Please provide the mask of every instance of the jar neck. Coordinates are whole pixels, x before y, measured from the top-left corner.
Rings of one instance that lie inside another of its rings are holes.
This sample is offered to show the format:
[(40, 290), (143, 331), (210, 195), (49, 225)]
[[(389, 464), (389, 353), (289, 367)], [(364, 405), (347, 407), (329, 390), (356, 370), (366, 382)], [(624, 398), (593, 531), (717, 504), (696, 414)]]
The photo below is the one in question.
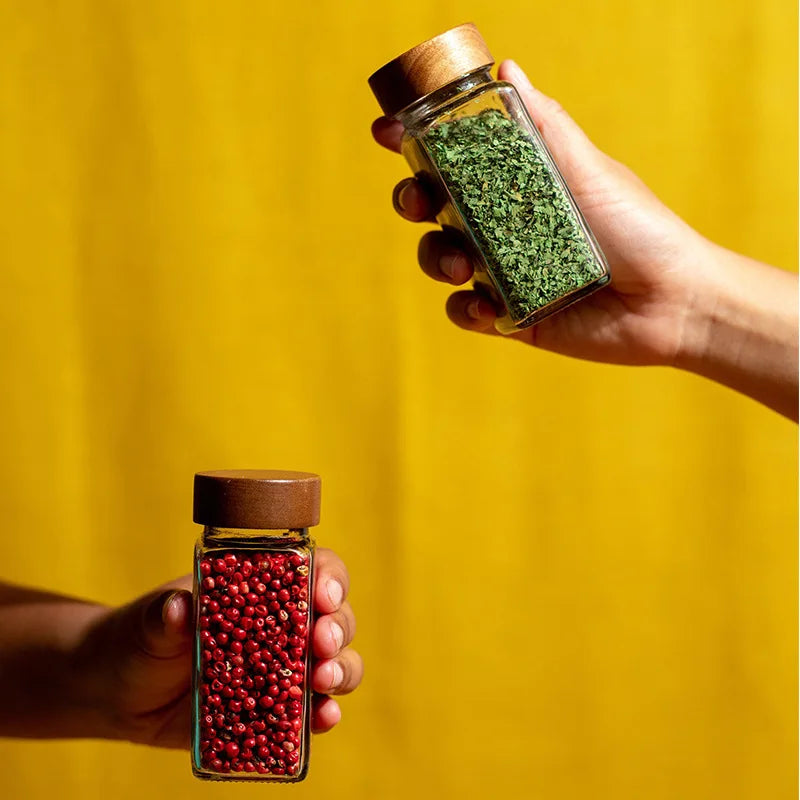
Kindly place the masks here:
[(308, 528), (287, 529), (236, 529), (205, 526), (202, 535), (202, 542), (204, 546), (224, 546), (239, 545), (268, 544), (272, 547), (279, 547), (283, 545), (292, 545), (309, 541), (309, 533)]
[(456, 79), (437, 90), (426, 95), (396, 114), (396, 119), (402, 123), (407, 130), (424, 123), (437, 112), (440, 107), (457, 97), (476, 88), (493, 82), (490, 66), (485, 66)]

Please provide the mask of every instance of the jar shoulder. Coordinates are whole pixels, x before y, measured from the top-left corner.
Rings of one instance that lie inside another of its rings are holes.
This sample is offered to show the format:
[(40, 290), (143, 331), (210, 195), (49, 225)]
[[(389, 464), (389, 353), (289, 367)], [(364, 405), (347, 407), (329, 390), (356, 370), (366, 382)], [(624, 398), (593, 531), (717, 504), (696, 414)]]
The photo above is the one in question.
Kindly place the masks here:
[(434, 127), (466, 113), (478, 113), (485, 108), (495, 108), (517, 116), (525, 108), (520, 96), (513, 84), (505, 81), (490, 81), (463, 92), (404, 121), (405, 127), (402, 141), (424, 139), (426, 133)]

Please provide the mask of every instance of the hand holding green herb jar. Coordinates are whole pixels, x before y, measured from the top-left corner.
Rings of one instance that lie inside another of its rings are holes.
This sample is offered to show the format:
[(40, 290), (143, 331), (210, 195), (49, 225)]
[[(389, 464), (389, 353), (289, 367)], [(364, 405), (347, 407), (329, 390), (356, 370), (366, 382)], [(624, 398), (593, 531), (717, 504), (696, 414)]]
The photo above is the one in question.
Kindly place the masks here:
[[(701, 236), (670, 210), (627, 168), (599, 150), (557, 102), (535, 89), (515, 62), (507, 61), (499, 66), (498, 79), (514, 85), (605, 253), (613, 275), (613, 284), (533, 326), (508, 337), (572, 357), (617, 364), (675, 366), (711, 379), (743, 393), (792, 418), (797, 419), (798, 367), (797, 276), (728, 251)], [(483, 269), (471, 249), (449, 231), (431, 231), (422, 236), (419, 249), (420, 266), (433, 279), (459, 286), (469, 281)], [(467, 330), (494, 333), (498, 310), (480, 291), (458, 291), (448, 299), (447, 314), (454, 323)], [(440, 200), (427, 182), (416, 177), (402, 180), (394, 190), (394, 205), (399, 214), (412, 222), (434, 221)], [(400, 153), (405, 131), (401, 122), (384, 117), (373, 123), (373, 134), (379, 144)]]
[(461, 235), (474, 263), (476, 287), (482, 289), (499, 313), (494, 321), (499, 332), (508, 333), (528, 327), (597, 290), (609, 281), (609, 271), (604, 257), (515, 88), (510, 83), (494, 81), (489, 72), (494, 60), (474, 25), (466, 23), (416, 47), (385, 65), (368, 79), (383, 110), (403, 125), (402, 151), (417, 176), (434, 192), (437, 222)]

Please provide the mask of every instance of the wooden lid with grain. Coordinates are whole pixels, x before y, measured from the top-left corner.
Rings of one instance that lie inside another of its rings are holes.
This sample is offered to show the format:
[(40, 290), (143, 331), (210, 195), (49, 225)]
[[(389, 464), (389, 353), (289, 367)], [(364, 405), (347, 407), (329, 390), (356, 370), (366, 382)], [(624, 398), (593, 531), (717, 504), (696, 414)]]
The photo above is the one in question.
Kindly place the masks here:
[(392, 117), (423, 97), (478, 69), (490, 66), (495, 62), (486, 44), (474, 24), (466, 22), (416, 46), (386, 64), (370, 76), (368, 82), (385, 115)]
[(309, 527), (318, 524), (320, 515), (321, 479), (316, 473), (270, 470), (222, 470), (196, 473), (194, 480), (194, 503), (193, 520), (208, 527), (272, 530)]

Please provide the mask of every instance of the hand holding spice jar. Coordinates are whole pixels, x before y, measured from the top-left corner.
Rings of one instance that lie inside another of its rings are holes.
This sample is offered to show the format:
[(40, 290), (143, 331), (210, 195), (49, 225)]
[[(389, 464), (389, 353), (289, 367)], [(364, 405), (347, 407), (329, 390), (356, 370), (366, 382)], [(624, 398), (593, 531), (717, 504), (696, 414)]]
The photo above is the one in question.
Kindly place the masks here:
[[(187, 575), (164, 585), (117, 609), (25, 587), (0, 584), (0, 675), (0, 736), (35, 738), (105, 738), (170, 748), (188, 748), (190, 735), (190, 717), (192, 578)], [(362, 680), (362, 658), (349, 646), (355, 631), (355, 618), (347, 599), (349, 580), (345, 565), (332, 550), (317, 548), (315, 558), (314, 612), (312, 687), (315, 693), (311, 719), (311, 731), (322, 734), (336, 726), (342, 713), (332, 696), (352, 692)]]
[[(499, 66), (498, 79), (514, 85), (559, 167), (609, 263), (613, 279), (611, 285), (531, 327), (516, 332), (507, 337), (572, 357), (618, 364), (676, 366), (733, 388), (792, 418), (797, 420), (798, 366), (797, 276), (728, 251), (705, 239), (667, 208), (631, 171), (596, 148), (558, 103), (535, 89), (517, 64), (509, 60)], [(422, 235), (418, 256), (423, 272), (438, 281), (461, 285), (472, 279), (476, 266), (472, 248), (451, 231), (434, 231)], [(478, 291), (457, 291), (448, 299), (447, 314), (454, 323), (467, 330), (494, 334), (497, 307)], [(423, 179), (406, 178), (395, 187), (393, 201), (397, 213), (412, 222), (432, 222), (438, 212), (440, 200)], [(394, 152), (400, 152), (404, 134), (401, 122), (383, 117), (372, 123), (375, 141)]]
[(398, 121), (405, 129), (399, 146), (418, 178), (429, 186), (438, 222), (468, 246), (474, 266), (475, 283), (496, 309), (495, 327), (504, 334), (529, 327), (599, 289), (610, 281), (607, 263), (548, 150), (512, 83), (493, 81), (489, 70), (494, 62), (482, 37), (473, 24), (463, 24), (417, 46), (377, 70), (368, 81), (384, 112)]

